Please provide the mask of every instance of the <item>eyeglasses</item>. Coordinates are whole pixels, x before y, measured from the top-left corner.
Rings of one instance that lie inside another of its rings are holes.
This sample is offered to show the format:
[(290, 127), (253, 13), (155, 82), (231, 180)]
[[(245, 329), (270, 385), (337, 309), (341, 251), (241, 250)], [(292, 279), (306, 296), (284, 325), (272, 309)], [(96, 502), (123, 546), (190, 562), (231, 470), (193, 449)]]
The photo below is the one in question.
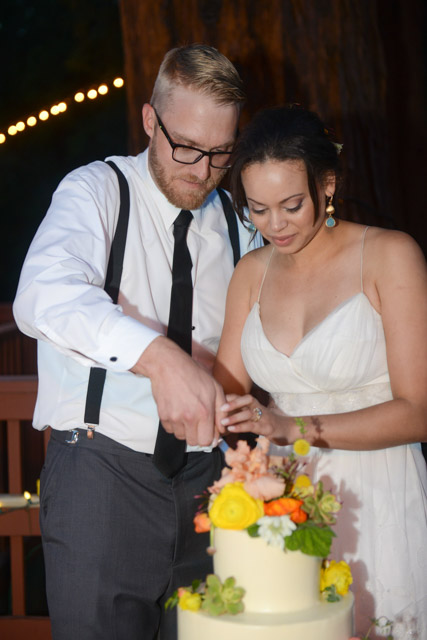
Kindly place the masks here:
[(172, 149), (172, 158), (177, 162), (189, 165), (195, 164), (198, 162), (205, 156), (209, 156), (209, 164), (212, 168), (223, 169), (227, 169), (231, 166), (229, 162), (231, 154), (231, 151), (205, 151), (195, 147), (185, 145), (177, 144), (173, 142), (165, 127), (156, 110), (153, 108), (160, 128), (164, 134)]

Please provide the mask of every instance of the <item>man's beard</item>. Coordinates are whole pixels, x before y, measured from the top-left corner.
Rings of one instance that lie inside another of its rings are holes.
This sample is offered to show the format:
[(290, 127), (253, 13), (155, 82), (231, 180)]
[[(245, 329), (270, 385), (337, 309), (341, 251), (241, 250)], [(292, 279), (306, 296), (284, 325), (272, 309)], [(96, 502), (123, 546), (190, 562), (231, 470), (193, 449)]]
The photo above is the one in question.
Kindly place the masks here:
[[(159, 161), (155, 146), (155, 144), (151, 144), (149, 151), (149, 165), (152, 175), (158, 187), (170, 203), (178, 208), (192, 210), (197, 209), (202, 206), (208, 195), (218, 186), (225, 174), (227, 170), (216, 170), (217, 175), (215, 178), (210, 177), (206, 180), (201, 180), (196, 176), (191, 173), (191, 165), (188, 165), (188, 174), (181, 174), (177, 176), (168, 177), (165, 170)], [(182, 179), (199, 184), (200, 188), (197, 192), (191, 191), (186, 193), (184, 184)], [(177, 185), (174, 184), (177, 180)]]

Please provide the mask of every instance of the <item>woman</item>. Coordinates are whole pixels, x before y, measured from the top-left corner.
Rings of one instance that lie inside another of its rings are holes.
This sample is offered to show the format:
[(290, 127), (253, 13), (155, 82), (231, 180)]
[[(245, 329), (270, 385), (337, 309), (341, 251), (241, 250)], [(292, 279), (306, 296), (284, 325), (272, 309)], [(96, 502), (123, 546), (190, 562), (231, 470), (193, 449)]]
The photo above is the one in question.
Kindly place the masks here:
[[(334, 487), (343, 503), (331, 557), (347, 560), (352, 568), (356, 601), (356, 630), (365, 631), (372, 617), (387, 616), (394, 621), (396, 639), (427, 638), (427, 473), (419, 442), (427, 440), (427, 279), (425, 262), (417, 244), (403, 233), (334, 220), (333, 203), (338, 174), (338, 145), (333, 144), (318, 117), (300, 108), (285, 107), (262, 111), (243, 132), (235, 150), (231, 184), (235, 207), (242, 217), (247, 206), (251, 222), (270, 244), (247, 255), (239, 262), (229, 288), (226, 318), (214, 373), (228, 394), (222, 422), (225, 431), (235, 434), (250, 431), (268, 437), (276, 446), (291, 443), (301, 435), (292, 416), (303, 417), (311, 447), (307, 466), (315, 481), (322, 479), (327, 488)], [(273, 403), (267, 409), (249, 394), (253, 383), (270, 392)]]

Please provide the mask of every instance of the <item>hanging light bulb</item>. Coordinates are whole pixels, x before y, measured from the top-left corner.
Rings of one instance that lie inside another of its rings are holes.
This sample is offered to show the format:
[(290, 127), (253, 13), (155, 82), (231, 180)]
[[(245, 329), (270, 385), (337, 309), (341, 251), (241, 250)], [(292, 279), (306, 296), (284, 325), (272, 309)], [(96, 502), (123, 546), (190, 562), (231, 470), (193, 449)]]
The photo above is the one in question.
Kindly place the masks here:
[(118, 77), (114, 79), (113, 84), (116, 88), (121, 88), (124, 84), (124, 80), (120, 77)]
[(77, 92), (74, 97), (74, 100), (79, 103), (84, 101), (85, 97), (84, 93), (80, 92)]
[(98, 87), (98, 93), (102, 95), (104, 95), (108, 93), (108, 86), (104, 84), (103, 84)]
[(43, 121), (46, 121), (49, 117), (49, 112), (45, 110), (42, 110), (39, 114), (39, 119)]
[(37, 120), (36, 117), (32, 116), (30, 116), (29, 118), (28, 116), (27, 122), (26, 120), (28, 126), (32, 127), (36, 125), (37, 124)]
[(87, 92), (87, 97), (92, 100), (96, 98), (98, 94), (98, 92), (94, 89), (92, 89)]

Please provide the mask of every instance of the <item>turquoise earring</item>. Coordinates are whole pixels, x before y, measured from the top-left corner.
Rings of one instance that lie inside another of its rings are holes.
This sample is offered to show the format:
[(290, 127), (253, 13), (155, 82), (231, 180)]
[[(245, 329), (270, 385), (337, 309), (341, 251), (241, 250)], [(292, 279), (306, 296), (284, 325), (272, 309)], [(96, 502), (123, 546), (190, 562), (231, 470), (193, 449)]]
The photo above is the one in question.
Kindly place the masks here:
[(327, 207), (326, 208), (326, 212), (328, 216), (328, 217), (325, 222), (326, 227), (331, 228), (332, 228), (336, 225), (336, 221), (333, 215), (335, 213), (335, 209), (332, 203), (333, 199), (333, 196), (329, 196), (329, 202)]
[(248, 221), (249, 219), (249, 224), (247, 226), (248, 230), (252, 233), (255, 233), (257, 230), (251, 219), (250, 215), (249, 214)]

